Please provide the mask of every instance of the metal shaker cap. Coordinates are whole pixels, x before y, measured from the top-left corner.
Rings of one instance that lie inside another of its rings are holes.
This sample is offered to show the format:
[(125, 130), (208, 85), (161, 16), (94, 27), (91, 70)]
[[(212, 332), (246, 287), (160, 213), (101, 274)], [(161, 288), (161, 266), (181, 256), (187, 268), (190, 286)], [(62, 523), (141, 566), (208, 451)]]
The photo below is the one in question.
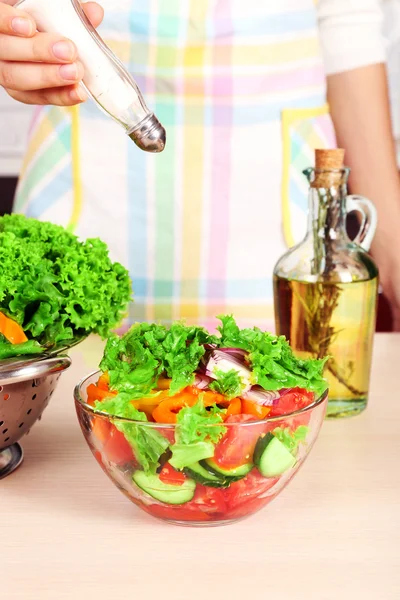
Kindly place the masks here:
[(131, 132), (127, 133), (139, 148), (147, 152), (156, 153), (162, 152), (166, 143), (166, 133), (164, 128), (153, 113), (144, 118)]

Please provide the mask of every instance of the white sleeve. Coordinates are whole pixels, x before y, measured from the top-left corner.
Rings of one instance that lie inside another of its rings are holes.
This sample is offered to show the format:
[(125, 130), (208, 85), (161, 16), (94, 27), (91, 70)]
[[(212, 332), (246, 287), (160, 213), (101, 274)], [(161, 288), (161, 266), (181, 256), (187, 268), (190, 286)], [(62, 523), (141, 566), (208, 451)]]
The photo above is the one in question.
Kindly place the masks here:
[(333, 74), (372, 64), (385, 62), (386, 58), (385, 42), (382, 30), (383, 15), (382, 11), (381, 0), (317, 0), (317, 6), (318, 22), (326, 74)]

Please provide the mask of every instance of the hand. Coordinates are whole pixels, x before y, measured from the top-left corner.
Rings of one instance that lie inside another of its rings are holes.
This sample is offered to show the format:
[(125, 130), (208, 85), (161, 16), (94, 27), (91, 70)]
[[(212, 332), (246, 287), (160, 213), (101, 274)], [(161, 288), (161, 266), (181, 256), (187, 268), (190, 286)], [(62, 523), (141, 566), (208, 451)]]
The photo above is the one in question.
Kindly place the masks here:
[[(84, 70), (82, 65), (77, 58), (77, 51), (75, 45), (70, 41), (56, 34), (41, 33), (37, 32), (36, 25), (31, 16), (19, 9), (14, 8), (9, 4), (15, 4), (16, 0), (8, 0), (7, 4), (0, 0), (0, 85), (4, 87), (11, 97), (23, 103), (39, 105), (48, 104), (63, 106), (69, 106), (77, 104), (86, 100), (86, 93), (79, 84), (83, 77)], [(98, 26), (103, 18), (103, 10), (96, 2), (89, 2), (83, 5), (86, 14), (94, 27)]]

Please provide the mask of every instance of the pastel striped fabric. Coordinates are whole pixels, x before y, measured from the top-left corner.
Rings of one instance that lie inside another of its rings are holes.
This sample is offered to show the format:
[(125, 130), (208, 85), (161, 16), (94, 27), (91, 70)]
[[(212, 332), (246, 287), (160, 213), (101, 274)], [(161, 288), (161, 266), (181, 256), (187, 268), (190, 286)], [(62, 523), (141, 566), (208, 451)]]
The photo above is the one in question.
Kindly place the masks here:
[(106, 17), (100, 33), (133, 74), (150, 105), (167, 129), (167, 147), (160, 156), (141, 153), (116, 124), (106, 117), (90, 102), (76, 110), (53, 108), (39, 109), (31, 131), (29, 148), (18, 192), (16, 210), (71, 226), (81, 237), (100, 237), (108, 243), (113, 257), (130, 268), (135, 296), (129, 319), (169, 321), (180, 318), (214, 328), (216, 314), (233, 312), (241, 324), (273, 328), (272, 269), (281, 254), (304, 235), (307, 185), (300, 171), (313, 162), (313, 148), (334, 145), (333, 131), (325, 103), (325, 88), (313, 0), (103, 0)]

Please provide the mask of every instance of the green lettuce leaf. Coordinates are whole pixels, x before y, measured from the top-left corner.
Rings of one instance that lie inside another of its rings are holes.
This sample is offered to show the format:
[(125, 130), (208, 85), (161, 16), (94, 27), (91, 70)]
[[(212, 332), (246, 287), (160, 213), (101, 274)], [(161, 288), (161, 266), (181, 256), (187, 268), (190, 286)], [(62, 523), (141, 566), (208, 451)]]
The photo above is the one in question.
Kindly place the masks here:
[(243, 386), (240, 374), (235, 369), (225, 372), (219, 369), (215, 369), (213, 374), (217, 377), (209, 386), (210, 389), (214, 391), (223, 395), (229, 399), (235, 398), (240, 396), (243, 390)]
[[(154, 427), (116, 420), (112, 422), (118, 430), (123, 434), (133, 450), (135, 457), (145, 472), (150, 472), (155, 473), (159, 464), (159, 460), (162, 455), (169, 446), (169, 441), (160, 434)], [(147, 422), (146, 414), (133, 407), (129, 394), (121, 393), (114, 397), (107, 398), (102, 401), (96, 401), (95, 406), (96, 410), (127, 419), (132, 419), (138, 421)]]
[(29, 355), (35, 355), (40, 354), (44, 352), (44, 348), (36, 341), (32, 340), (18, 344), (12, 344), (0, 333), (0, 360), (15, 357)]
[(222, 325), (218, 327), (221, 335), (220, 343), (221, 347), (236, 347), (244, 349), (249, 353), (248, 358), (255, 382), (266, 390), (279, 390), (284, 388), (299, 387), (321, 394), (328, 387), (323, 375), (324, 367), (327, 359), (302, 359), (295, 356), (288, 342), (284, 336), (276, 336), (268, 332), (264, 332), (256, 327), (249, 329), (240, 329), (231, 315), (219, 316)]
[(284, 444), (289, 451), (294, 455), (296, 454), (299, 444), (305, 442), (309, 429), (307, 426), (300, 426), (293, 432), (291, 432), (290, 428), (277, 428), (272, 431), (273, 435), (278, 438), (280, 442)]
[(201, 394), (199, 400), (193, 407), (188, 406), (181, 409), (177, 415), (176, 438), (176, 443), (189, 445), (201, 441), (211, 442), (216, 444), (226, 431), (226, 427), (222, 426), (223, 420), (221, 414), (224, 412), (215, 406), (208, 410), (203, 405)]
[(150, 394), (155, 387), (158, 379), (163, 372), (171, 379), (170, 396), (174, 395), (194, 381), (194, 373), (205, 353), (204, 343), (215, 343), (216, 338), (208, 334), (203, 328), (190, 326), (186, 326), (179, 322), (174, 322), (170, 328), (158, 324), (136, 323), (123, 337), (113, 336), (108, 340), (100, 367), (103, 371), (108, 371), (110, 379), (110, 388), (120, 391), (129, 392), (132, 399), (139, 398)]

